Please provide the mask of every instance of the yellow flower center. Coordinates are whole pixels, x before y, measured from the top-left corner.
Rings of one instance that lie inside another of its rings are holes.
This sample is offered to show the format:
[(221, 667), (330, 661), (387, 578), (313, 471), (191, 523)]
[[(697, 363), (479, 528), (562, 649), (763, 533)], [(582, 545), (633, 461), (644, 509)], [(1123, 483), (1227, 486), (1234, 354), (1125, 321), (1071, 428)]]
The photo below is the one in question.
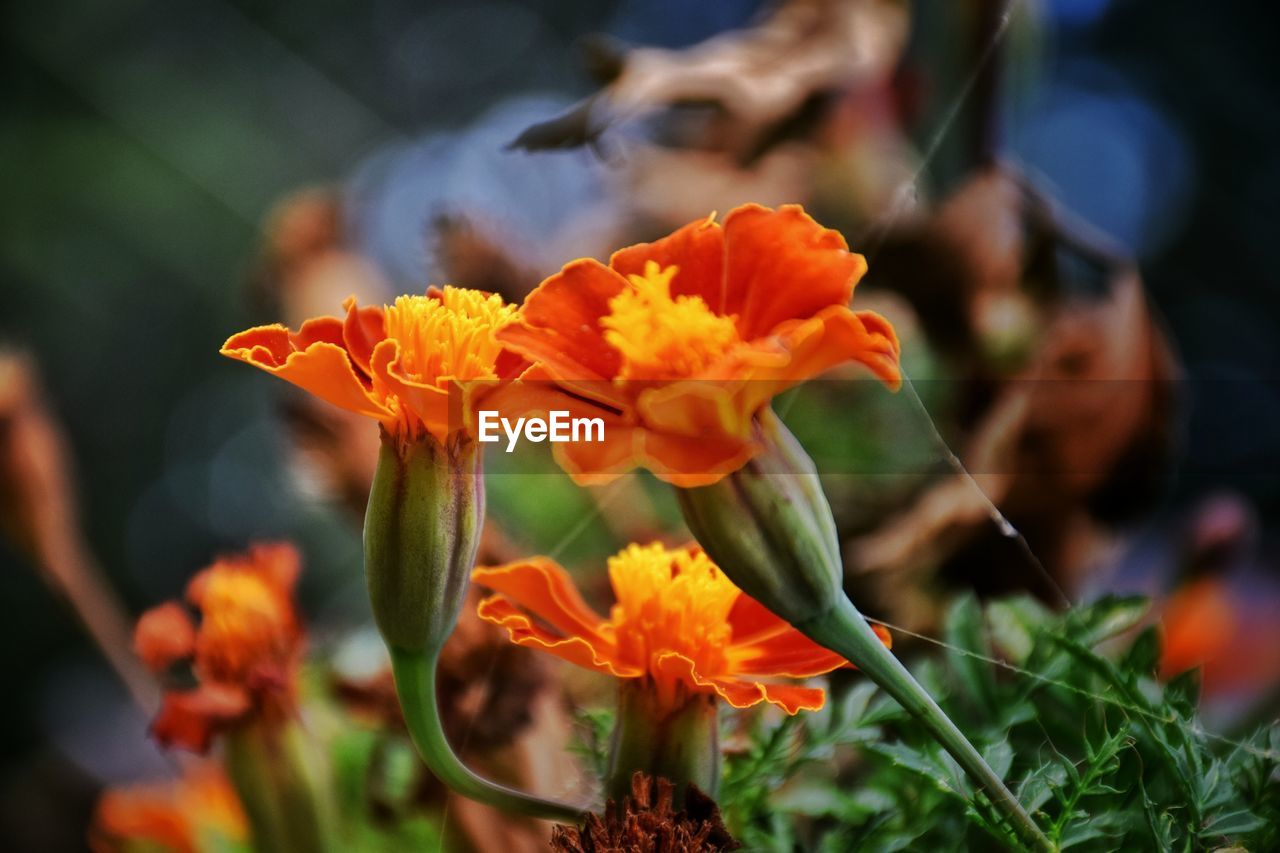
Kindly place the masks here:
[(500, 296), (463, 288), (446, 286), (440, 295), (401, 296), (384, 311), (387, 337), (398, 341), (400, 349), (400, 367), (404, 374), (423, 384), (436, 385), (445, 379), (480, 380), (496, 378), (495, 363), (503, 348), (494, 336), (497, 331), (515, 319), (517, 307), (505, 305)]
[(198, 641), (197, 657), (199, 664), (210, 678), (234, 681), (244, 680), (256, 664), (281, 660), (288, 654), (295, 630), (290, 604), (281, 593), (256, 573), (236, 568), (216, 568), (210, 571), (200, 601), (202, 617)]
[(685, 549), (669, 550), (655, 543), (645, 546), (633, 544), (609, 560), (608, 571), (617, 602), (612, 609), (607, 628), (613, 631), (623, 661), (653, 672), (660, 656), (668, 652), (678, 653), (692, 660), (700, 674), (711, 677), (723, 671), (727, 647), (733, 635), (727, 617), (741, 592), (703, 552)]
[(711, 365), (740, 341), (733, 318), (715, 314), (701, 297), (689, 295), (671, 297), (670, 285), (679, 268), (674, 266), (662, 268), (654, 261), (647, 261), (643, 275), (628, 275), (629, 287), (609, 301), (610, 314), (600, 320), (605, 340), (623, 356), (623, 364), (619, 379), (676, 379), (691, 376)]

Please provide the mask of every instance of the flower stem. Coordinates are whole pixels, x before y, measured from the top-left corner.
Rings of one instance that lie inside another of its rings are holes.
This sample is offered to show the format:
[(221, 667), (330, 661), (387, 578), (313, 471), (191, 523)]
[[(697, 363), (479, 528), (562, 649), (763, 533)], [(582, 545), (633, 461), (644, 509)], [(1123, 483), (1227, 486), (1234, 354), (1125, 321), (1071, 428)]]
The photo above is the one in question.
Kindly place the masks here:
[(1017, 800), (965, 736), (903, 665), (882, 643), (865, 619), (847, 598), (840, 599), (834, 608), (826, 614), (795, 626), (819, 644), (838, 652), (854, 664), (922, 723), (954, 758), (971, 778), (981, 786), (994, 806), (1003, 816), (1020, 839), (1032, 850), (1053, 851), (1054, 847)]
[(276, 723), (253, 721), (229, 733), (226, 740), (226, 762), (229, 776), (245, 809), (256, 848), (269, 853), (324, 853), (332, 848), (331, 804), (327, 803), (312, 768), (308, 766), (309, 744), (305, 742), (303, 733), (295, 721)]
[(551, 820), (576, 823), (584, 814), (584, 809), (526, 794), (480, 777), (464, 765), (448, 743), (440, 716), (436, 692), (436, 675), (439, 652), (430, 650), (419, 652), (389, 647), (399, 699), (413, 743), (429, 769), (439, 780), (454, 791), (471, 799), (494, 806), (505, 811)]
[(674, 707), (664, 706), (650, 684), (641, 679), (627, 679), (620, 686), (618, 715), (606, 785), (606, 796), (619, 802), (631, 793), (633, 773), (640, 771), (673, 782), (677, 806), (682, 804), (690, 782), (713, 798), (718, 787), (720, 771), (719, 727), (717, 703), (710, 694), (695, 694), (682, 697)]

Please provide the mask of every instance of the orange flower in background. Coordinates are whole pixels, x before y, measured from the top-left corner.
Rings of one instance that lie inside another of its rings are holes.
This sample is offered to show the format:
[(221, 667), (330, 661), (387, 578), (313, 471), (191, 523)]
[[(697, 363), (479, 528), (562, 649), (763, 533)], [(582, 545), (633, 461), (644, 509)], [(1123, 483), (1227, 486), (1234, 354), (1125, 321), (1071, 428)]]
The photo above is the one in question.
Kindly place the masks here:
[(751, 418), (779, 392), (846, 361), (860, 362), (895, 389), (900, 382), (898, 341), (890, 323), (872, 312), (849, 310), (848, 303), (867, 266), (862, 256), (849, 252), (842, 235), (817, 225), (798, 205), (772, 209), (749, 204), (732, 210), (721, 225), (710, 219), (693, 223), (658, 241), (619, 250), (607, 266), (589, 258), (572, 262), (526, 297), (518, 322), (500, 329), (497, 339), (536, 363), (524, 379), (507, 399), (506, 407), (525, 411), (560, 409), (605, 420), (604, 442), (562, 443), (555, 448), (562, 465), (580, 483), (601, 483), (639, 465), (677, 486), (705, 485), (738, 468), (759, 450), (751, 429)]
[(159, 674), (178, 662), (189, 659), (199, 683), (194, 689), (166, 692), (151, 731), (161, 743), (204, 753), (216, 731), (251, 716), (275, 720), (292, 713), (295, 676), (303, 640), (291, 596), (301, 562), (295, 549), (289, 544), (255, 545), (245, 554), (222, 558), (193, 577), (185, 595), (201, 616), (198, 627), (183, 606), (172, 601), (145, 612), (135, 628), (135, 647), (142, 662)]
[[(553, 654), (576, 665), (624, 679), (649, 679), (662, 704), (674, 708), (690, 693), (711, 693), (742, 709), (767, 700), (791, 714), (823, 706), (823, 689), (764, 681), (760, 679), (812, 677), (848, 665), (842, 657), (817, 645), (743, 593), (696, 546), (670, 550), (656, 543), (645, 546), (632, 544), (608, 561), (608, 573), (617, 602), (606, 620), (585, 604), (566, 571), (549, 558), (537, 558), (473, 571), (473, 581), (496, 592), (479, 604), (479, 616), (508, 630), (512, 642)], [(876, 627), (886, 645), (890, 643), (888, 633)]]
[(99, 801), (90, 830), (90, 847), (97, 853), (127, 853), (134, 850), (160, 850), (190, 853), (203, 849), (237, 848), (248, 840), (248, 827), (240, 802), (229, 781), (216, 765), (202, 763), (188, 768), (180, 778), (170, 782), (107, 790)]
[(460, 431), (470, 432), (473, 411), (480, 398), (503, 380), (516, 377), (528, 364), (498, 343), (494, 334), (515, 319), (516, 308), (505, 305), (499, 296), (462, 288), (446, 287), (418, 296), (401, 296), (391, 306), (358, 308), (353, 297), (345, 301), (346, 318), (324, 317), (308, 320), (295, 332), (279, 324), (256, 327), (231, 336), (220, 350), (223, 355), (249, 363), (296, 385), (333, 405), (380, 421), (389, 433), (411, 439), (426, 432), (442, 443)]

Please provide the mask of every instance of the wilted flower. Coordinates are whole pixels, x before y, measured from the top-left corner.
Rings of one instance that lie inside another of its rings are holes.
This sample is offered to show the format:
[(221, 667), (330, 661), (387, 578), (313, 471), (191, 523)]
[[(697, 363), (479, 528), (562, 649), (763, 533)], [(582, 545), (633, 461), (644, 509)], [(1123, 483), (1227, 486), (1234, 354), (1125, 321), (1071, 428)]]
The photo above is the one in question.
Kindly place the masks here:
[(684, 853), (715, 853), (740, 849), (741, 845), (729, 833), (714, 802), (695, 788), (689, 790), (683, 810), (675, 809), (673, 785), (668, 780), (656, 779), (637, 771), (631, 779), (630, 793), (619, 801), (609, 800), (602, 814), (588, 814), (581, 827), (556, 826), (550, 847), (558, 853), (650, 853), (654, 851), (680, 851)]
[(640, 465), (680, 487), (715, 482), (761, 450), (753, 435), (752, 419), (775, 395), (838, 364), (858, 360), (891, 386), (899, 384), (898, 342), (890, 323), (870, 311), (855, 312), (846, 307), (866, 266), (862, 256), (849, 252), (841, 234), (820, 227), (796, 205), (775, 210), (749, 204), (729, 212), (722, 227), (712, 218), (687, 225), (664, 239), (616, 251), (607, 266), (591, 259), (576, 260), (542, 283), (523, 303), (518, 321), (498, 331), (499, 340), (536, 363), (505, 405), (514, 409), (565, 409), (605, 420), (604, 441), (559, 444), (556, 449), (561, 464), (580, 483), (601, 483)]
[(223, 557), (196, 575), (188, 585), (186, 598), (201, 616), (198, 626), (178, 602), (168, 602), (143, 614), (135, 629), (135, 647), (142, 661), (159, 674), (177, 662), (189, 659), (199, 683), (194, 689), (166, 691), (151, 730), (159, 742), (199, 752), (207, 751), (214, 732), (248, 718), (279, 720), (293, 714), (296, 671), (304, 642), (292, 600), (292, 591), (299, 569), (299, 555), (290, 544), (255, 545), (245, 554)]

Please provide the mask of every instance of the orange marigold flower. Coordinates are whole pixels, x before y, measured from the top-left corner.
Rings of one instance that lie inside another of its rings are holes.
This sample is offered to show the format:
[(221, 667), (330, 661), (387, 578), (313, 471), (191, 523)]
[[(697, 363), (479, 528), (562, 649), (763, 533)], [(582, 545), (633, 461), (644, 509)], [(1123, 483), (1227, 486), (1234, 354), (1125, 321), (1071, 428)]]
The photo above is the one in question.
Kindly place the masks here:
[(518, 322), (500, 329), (497, 339), (536, 363), (524, 378), (548, 381), (522, 383), (506, 400), (507, 409), (566, 409), (605, 420), (604, 442), (562, 444), (555, 447), (562, 465), (580, 483), (601, 483), (641, 464), (675, 485), (689, 487), (712, 483), (742, 465), (759, 450), (751, 428), (751, 418), (777, 394), (840, 363), (857, 360), (893, 388), (900, 383), (898, 340), (890, 324), (874, 312), (849, 310), (848, 303), (867, 265), (861, 255), (849, 252), (842, 235), (817, 225), (798, 205), (772, 209), (747, 204), (730, 212), (721, 226), (711, 218), (687, 225), (664, 239), (619, 250), (607, 266), (589, 258), (571, 262), (526, 297)]
[(499, 295), (448, 286), (419, 295), (400, 297), (390, 306), (360, 308), (352, 297), (345, 302), (346, 318), (324, 317), (308, 320), (295, 332), (279, 324), (256, 327), (231, 336), (220, 350), (223, 355), (249, 363), (292, 383), (334, 405), (379, 420), (390, 433), (411, 438), (425, 431), (442, 443), (459, 431), (471, 431), (472, 413), (480, 398), (502, 380), (516, 377), (528, 364), (497, 342), (494, 334), (515, 319), (516, 308), (505, 304)]
[(98, 853), (124, 853), (128, 851), (160, 849), (177, 853), (190, 853), (216, 845), (238, 845), (248, 841), (248, 827), (240, 802), (229, 781), (216, 765), (202, 763), (188, 768), (182, 777), (168, 783), (150, 784), (107, 790), (99, 801), (90, 830), (90, 847)]
[[(691, 693), (711, 693), (741, 709), (767, 700), (791, 714), (820, 708), (825, 701), (823, 689), (762, 681), (776, 677), (807, 678), (849, 665), (842, 657), (812, 642), (738, 589), (702, 551), (692, 546), (670, 550), (657, 543), (644, 546), (632, 544), (608, 561), (608, 571), (616, 601), (607, 620), (598, 615), (582, 600), (565, 569), (546, 557), (475, 570), (472, 579), (496, 592), (478, 605), (480, 617), (506, 628), (513, 642), (545, 651), (582, 667), (626, 679), (649, 679), (662, 704), (673, 708)], [(877, 626), (877, 630), (887, 646), (890, 636)]]
[(151, 731), (160, 742), (204, 753), (216, 731), (251, 715), (277, 720), (292, 712), (295, 675), (303, 640), (291, 597), (301, 561), (291, 544), (255, 545), (245, 554), (221, 558), (190, 580), (186, 600), (198, 610), (201, 618), (198, 628), (181, 604), (169, 601), (143, 614), (135, 630), (135, 647), (142, 661), (159, 674), (178, 661), (189, 659), (200, 684), (192, 690), (166, 692)]

